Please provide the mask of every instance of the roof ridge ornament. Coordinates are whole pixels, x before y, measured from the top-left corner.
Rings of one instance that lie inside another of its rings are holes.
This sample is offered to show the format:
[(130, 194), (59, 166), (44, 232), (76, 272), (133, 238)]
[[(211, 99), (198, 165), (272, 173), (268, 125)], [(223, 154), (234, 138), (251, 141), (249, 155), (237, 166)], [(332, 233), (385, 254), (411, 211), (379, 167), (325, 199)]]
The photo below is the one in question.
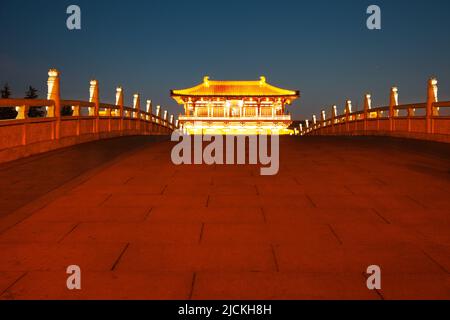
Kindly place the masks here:
[(205, 87), (209, 87), (209, 76), (204, 76), (203, 81), (203, 85), (204, 83)]
[(259, 85), (262, 86), (266, 84), (266, 77), (264, 76), (260, 76), (260, 78)]

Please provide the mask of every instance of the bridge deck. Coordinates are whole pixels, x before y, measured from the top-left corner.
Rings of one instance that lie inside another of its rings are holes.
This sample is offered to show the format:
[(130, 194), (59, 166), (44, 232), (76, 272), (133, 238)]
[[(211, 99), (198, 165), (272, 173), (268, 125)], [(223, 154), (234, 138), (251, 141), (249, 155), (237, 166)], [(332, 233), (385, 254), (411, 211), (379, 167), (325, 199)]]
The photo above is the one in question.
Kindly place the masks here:
[[(450, 290), (449, 149), (444, 145), (377, 138), (330, 138), (309, 137), (281, 139), (281, 171), (276, 177), (261, 177), (257, 166), (173, 166), (170, 161), (170, 142), (151, 143), (115, 159), (111, 152), (111, 143), (97, 143), (94, 149), (81, 146), (49, 154), (13, 163), (1, 168), (2, 188), (19, 200), (10, 205), (2, 192), (0, 232), (0, 295), (1, 299), (60, 298), (71, 299), (88, 298), (209, 299), (223, 298), (266, 299), (345, 299), (450, 298)], [(366, 288), (365, 269), (375, 263), (382, 268), (382, 291), (370, 291)], [(82, 268), (82, 291), (66, 290), (66, 267), (73, 263)], [(58, 168), (62, 158), (67, 170), (59, 170), (46, 185), (42, 174)], [(115, 148), (129, 149), (131, 138), (116, 140)], [(93, 150), (101, 154), (96, 161), (86, 162), (86, 155)], [(88, 172), (106, 155), (110, 162)], [(33, 166), (40, 174), (31, 176)], [(47, 192), (44, 197), (39, 186)]]

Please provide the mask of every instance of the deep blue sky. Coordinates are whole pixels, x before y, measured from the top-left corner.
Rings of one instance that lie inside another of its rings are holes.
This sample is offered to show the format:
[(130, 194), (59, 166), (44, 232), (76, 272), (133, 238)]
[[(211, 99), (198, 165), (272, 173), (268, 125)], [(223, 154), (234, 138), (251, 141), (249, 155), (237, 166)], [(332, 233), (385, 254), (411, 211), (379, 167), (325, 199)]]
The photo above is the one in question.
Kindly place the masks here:
[[(388, 103), (389, 88), (394, 84), (399, 86), (401, 103), (425, 100), (427, 79), (434, 74), (440, 80), (440, 100), (450, 100), (450, 0), (411, 1), (401, 0), (376, 1), (354, 0), (277, 1), (223, 0), (198, 1), (78, 0), (65, 1), (35, 0), (0, 0), (0, 83), (9, 82), (15, 96), (22, 96), (28, 84), (36, 86), (44, 97), (46, 90), (46, 71), (53, 66), (62, 72), (62, 94), (65, 99), (88, 99), (89, 79), (99, 79), (102, 100), (113, 103), (115, 87), (121, 84), (126, 91), (126, 101), (131, 105), (131, 93), (140, 92), (144, 101), (148, 98), (177, 114), (182, 111), (169, 96), (169, 89), (189, 87), (201, 82), (203, 76), (208, 75), (213, 79), (256, 79), (264, 74), (272, 84), (302, 91), (302, 98), (290, 108), (295, 118), (309, 117), (324, 108), (336, 103), (341, 111), (348, 97), (359, 108), (364, 92), (371, 91), (375, 105), (384, 105)], [(66, 7), (71, 4), (80, 5), (82, 12), (82, 31), (69, 31), (66, 27)], [(382, 10), (382, 31), (369, 31), (366, 27), (366, 10), (369, 4), (378, 4)]]

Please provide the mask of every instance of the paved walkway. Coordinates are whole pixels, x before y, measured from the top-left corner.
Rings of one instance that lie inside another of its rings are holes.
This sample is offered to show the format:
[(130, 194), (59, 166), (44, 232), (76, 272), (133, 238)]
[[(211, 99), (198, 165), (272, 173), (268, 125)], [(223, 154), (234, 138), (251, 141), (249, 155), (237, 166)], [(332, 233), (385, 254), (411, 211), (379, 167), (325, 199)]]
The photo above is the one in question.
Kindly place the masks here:
[(156, 136), (154, 137), (132, 137), (125, 139), (112, 139), (101, 141), (97, 141), (42, 154), (34, 157), (26, 158), (13, 162), (0, 164), (0, 187), (2, 192), (0, 194), (0, 218), (4, 217), (20, 208), (30, 202), (41, 197), (58, 188), (89, 171), (137, 149), (148, 145), (155, 141), (162, 139)]
[[(52, 197), (40, 197), (4, 218), (28, 217), (0, 234), (0, 299), (70, 299), (93, 298), (187, 299), (346, 299), (450, 298), (450, 176), (450, 159), (448, 146), (379, 138), (282, 138), (280, 174), (273, 177), (261, 177), (257, 166), (173, 166), (170, 161), (171, 142), (150, 143), (93, 171), (85, 172), (52, 191)], [(364, 271), (374, 263), (382, 268), (382, 291), (368, 291)], [(77, 264), (82, 268), (82, 291), (66, 290), (66, 266)], [(3, 188), (17, 176), (13, 174), (17, 168), (11, 163), (10, 176), (2, 171)], [(35, 177), (28, 170), (15, 184), (34, 184)], [(64, 157), (76, 166), (87, 159), (79, 154), (76, 160)], [(48, 161), (61, 156), (61, 151), (47, 156)], [(24, 197), (27, 193), (23, 186), (15, 195)], [(29, 164), (42, 158), (28, 158)], [(44, 171), (50, 174), (52, 165)], [(124, 137), (122, 144), (130, 144)]]

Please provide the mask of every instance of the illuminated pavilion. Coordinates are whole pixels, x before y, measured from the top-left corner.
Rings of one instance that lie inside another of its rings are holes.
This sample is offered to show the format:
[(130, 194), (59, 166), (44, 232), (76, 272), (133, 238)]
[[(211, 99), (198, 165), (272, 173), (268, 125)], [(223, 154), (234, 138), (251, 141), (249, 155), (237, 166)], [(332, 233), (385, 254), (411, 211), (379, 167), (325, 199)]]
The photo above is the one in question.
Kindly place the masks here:
[(184, 130), (191, 134), (287, 134), (291, 133), (288, 127), (292, 123), (291, 116), (286, 113), (286, 105), (290, 104), (300, 96), (300, 92), (278, 88), (267, 83), (265, 77), (260, 77), (260, 80), (252, 81), (214, 81), (205, 76), (201, 84), (188, 89), (176, 90), (171, 90), (171, 96), (180, 104), (184, 106), (184, 115), (179, 115), (179, 121)]

